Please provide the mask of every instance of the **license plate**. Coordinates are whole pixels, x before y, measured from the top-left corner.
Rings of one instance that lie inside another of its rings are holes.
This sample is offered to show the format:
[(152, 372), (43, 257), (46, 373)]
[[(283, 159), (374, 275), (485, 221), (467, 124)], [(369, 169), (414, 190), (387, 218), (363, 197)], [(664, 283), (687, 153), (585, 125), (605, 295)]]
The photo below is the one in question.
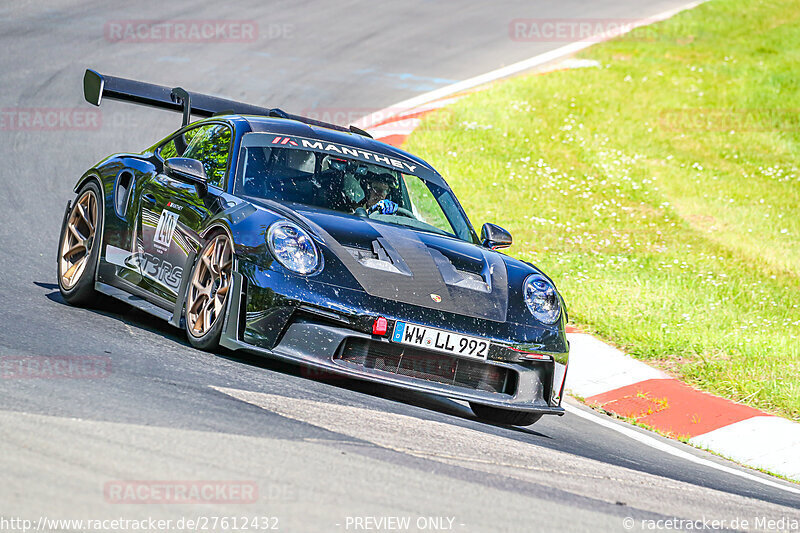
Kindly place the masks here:
[(489, 342), (481, 338), (463, 335), (434, 328), (404, 322), (396, 321), (391, 340), (396, 343), (411, 345), (459, 356), (486, 360), (489, 352)]

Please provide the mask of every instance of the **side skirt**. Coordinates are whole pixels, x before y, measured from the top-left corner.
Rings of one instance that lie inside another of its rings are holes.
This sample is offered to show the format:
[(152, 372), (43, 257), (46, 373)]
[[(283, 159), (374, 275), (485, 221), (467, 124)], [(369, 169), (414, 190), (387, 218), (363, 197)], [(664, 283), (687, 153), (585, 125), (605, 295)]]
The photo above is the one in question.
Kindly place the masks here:
[(168, 322), (172, 319), (173, 313), (146, 300), (138, 296), (134, 295), (116, 287), (100, 282), (95, 282), (95, 290), (101, 293), (126, 303), (134, 307)]

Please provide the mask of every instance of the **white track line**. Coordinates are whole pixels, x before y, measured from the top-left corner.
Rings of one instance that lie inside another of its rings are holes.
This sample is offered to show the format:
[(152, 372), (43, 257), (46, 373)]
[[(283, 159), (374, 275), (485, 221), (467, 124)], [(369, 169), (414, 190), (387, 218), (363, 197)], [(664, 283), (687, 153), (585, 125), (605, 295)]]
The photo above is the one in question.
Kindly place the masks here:
[(625, 30), (617, 31), (607, 37), (601, 36), (595, 36), (585, 41), (575, 42), (516, 63), (422, 94), (400, 102), (383, 110), (371, 114), (358, 120), (355, 124), (358, 128), (367, 129), (377, 122), (384, 121), (389, 118), (430, 102), (531, 69), (572, 54), (608, 39), (620, 36), (638, 27), (665, 20), (682, 11), (694, 8), (707, 0), (700, 0), (692, 2), (680, 7), (665, 11), (653, 17), (644, 18), (627, 26)]
[(566, 411), (577, 416), (617, 432), (634, 440), (658, 450), (688, 461), (768, 486), (796, 494), (800, 494), (800, 488), (792, 487), (759, 477), (744, 471), (722, 465), (696, 456), (665, 442), (620, 424), (606, 419), (604, 415), (599, 415), (587, 412), (581, 409), (567, 404), (562, 404)]

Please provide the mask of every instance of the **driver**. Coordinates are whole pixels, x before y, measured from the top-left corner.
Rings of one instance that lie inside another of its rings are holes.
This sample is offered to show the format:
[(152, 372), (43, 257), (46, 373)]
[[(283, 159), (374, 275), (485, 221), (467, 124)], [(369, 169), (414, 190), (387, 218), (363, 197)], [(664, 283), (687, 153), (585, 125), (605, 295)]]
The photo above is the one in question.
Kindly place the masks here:
[(316, 204), (336, 210), (344, 211), (348, 211), (352, 209), (352, 202), (344, 190), (344, 185), (349, 165), (346, 159), (335, 158), (330, 156), (326, 156), (326, 161), (323, 162), (323, 167), (327, 161), (327, 168), (320, 173), (316, 185), (317, 189), (315, 193), (315, 198)]
[(369, 171), (362, 182), (362, 186), (364, 189), (365, 196), (356, 206), (356, 208), (362, 208), (369, 212), (376, 211), (385, 215), (397, 213), (398, 205), (387, 198), (392, 186), (395, 184), (395, 177), (391, 174), (387, 172), (376, 173)]

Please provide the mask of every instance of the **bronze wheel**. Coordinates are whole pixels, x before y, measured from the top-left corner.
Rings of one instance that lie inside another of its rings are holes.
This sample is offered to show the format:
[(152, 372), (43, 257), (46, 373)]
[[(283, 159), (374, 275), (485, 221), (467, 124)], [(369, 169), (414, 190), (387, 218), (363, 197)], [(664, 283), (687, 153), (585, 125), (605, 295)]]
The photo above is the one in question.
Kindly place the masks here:
[(195, 264), (187, 291), (186, 310), (186, 328), (191, 340), (209, 338), (214, 344), (217, 340), (221, 331), (226, 301), (232, 280), (233, 252), (230, 240), (225, 233), (216, 236), (203, 248)]
[(94, 192), (89, 188), (82, 194), (73, 207), (68, 219), (62, 241), (60, 252), (60, 282), (62, 287), (67, 290), (72, 289), (80, 279), (90, 259), (98, 220), (97, 212), (98, 204)]
[(101, 197), (99, 186), (94, 182), (89, 182), (79, 191), (77, 199), (67, 215), (59, 242), (58, 263), (58, 283), (61, 294), (68, 303), (75, 305), (83, 305), (93, 302), (98, 296), (94, 289), (94, 280), (100, 245), (98, 241), (101, 234), (103, 219), (102, 204), (98, 201)]

